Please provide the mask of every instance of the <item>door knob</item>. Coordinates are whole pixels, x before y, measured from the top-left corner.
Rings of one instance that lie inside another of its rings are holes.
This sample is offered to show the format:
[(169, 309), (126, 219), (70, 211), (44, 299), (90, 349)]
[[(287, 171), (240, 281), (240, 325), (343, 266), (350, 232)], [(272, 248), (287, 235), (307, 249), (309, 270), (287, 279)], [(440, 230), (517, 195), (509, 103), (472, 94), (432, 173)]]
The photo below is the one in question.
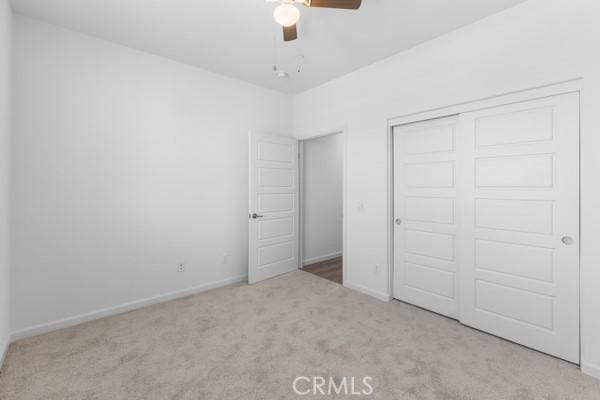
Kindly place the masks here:
[(395, 222), (397, 225), (401, 225), (402, 224), (402, 220), (399, 218), (397, 218), (396, 217)]
[(265, 216), (261, 215), (260, 215), (256, 213), (252, 213), (254, 214), (251, 214), (251, 218), (253, 219), (262, 218)]
[(574, 239), (572, 237), (568, 236), (563, 236), (561, 239), (562, 243), (566, 245), (572, 245), (574, 243)]

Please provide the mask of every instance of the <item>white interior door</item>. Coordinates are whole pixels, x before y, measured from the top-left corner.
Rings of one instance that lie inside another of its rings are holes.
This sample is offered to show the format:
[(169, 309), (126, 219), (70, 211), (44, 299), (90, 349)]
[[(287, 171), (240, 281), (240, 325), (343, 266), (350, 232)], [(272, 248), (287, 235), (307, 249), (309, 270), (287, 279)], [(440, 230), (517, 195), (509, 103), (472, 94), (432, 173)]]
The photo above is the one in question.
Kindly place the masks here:
[(579, 95), (568, 94), (462, 114), (459, 123), (462, 170), (459, 190), (464, 197), (460, 229), (461, 289), (460, 315), (462, 323), (576, 363), (579, 362)]
[(456, 116), (395, 127), (393, 139), (394, 147), (394, 206), (395, 210), (394, 239), (395, 243), (394, 260), (394, 297), (398, 299), (442, 314), (454, 318), (458, 318), (458, 286), (457, 233), (458, 229), (457, 196), (457, 179)]
[(299, 217), (298, 198), (299, 187), (298, 180), (298, 142), (293, 138), (253, 132), (250, 135), (250, 152), (249, 167), (250, 173), (249, 196), (249, 266), (248, 279), (251, 284), (281, 274), (298, 269), (298, 223)]

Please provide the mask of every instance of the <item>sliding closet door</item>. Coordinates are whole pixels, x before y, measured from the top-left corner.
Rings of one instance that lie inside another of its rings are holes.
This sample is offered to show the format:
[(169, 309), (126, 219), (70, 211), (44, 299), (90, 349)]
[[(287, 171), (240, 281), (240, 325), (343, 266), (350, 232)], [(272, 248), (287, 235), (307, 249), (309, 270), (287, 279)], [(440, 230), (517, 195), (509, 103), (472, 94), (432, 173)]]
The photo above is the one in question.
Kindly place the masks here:
[(462, 114), (459, 123), (461, 159), (461, 174), (459, 190), (462, 196), (460, 242), (460, 318), (462, 323), (573, 362), (579, 361), (579, 94), (568, 94)]
[(393, 139), (394, 145), (394, 206), (395, 210), (394, 249), (394, 298), (458, 319), (457, 241), (457, 186), (456, 117), (451, 117), (395, 127)]

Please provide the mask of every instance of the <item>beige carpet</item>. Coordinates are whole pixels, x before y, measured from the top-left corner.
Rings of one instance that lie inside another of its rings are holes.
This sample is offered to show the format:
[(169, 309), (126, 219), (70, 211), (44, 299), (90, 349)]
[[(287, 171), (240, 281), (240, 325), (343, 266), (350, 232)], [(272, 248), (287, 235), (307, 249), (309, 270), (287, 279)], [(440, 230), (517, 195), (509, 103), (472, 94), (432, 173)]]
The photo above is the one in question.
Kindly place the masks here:
[[(573, 365), (462, 326), (453, 321), (396, 301), (386, 304), (305, 272), (298, 271), (254, 286), (240, 285), (216, 290), (25, 340), (12, 345), (0, 377), (0, 399), (112, 399), (225, 399), (363, 398), (384, 399), (504, 399), (527, 400), (600, 399), (600, 382), (585, 376)], [(373, 396), (296, 396), (291, 388), (294, 378), (301, 375), (343, 378), (372, 376)]]

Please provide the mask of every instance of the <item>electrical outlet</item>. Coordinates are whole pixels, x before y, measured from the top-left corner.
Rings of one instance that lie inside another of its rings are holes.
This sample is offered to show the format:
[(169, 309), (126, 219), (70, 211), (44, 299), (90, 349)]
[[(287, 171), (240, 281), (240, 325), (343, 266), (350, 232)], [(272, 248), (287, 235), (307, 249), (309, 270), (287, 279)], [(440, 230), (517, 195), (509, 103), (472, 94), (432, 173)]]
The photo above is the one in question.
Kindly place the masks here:
[(177, 272), (181, 273), (184, 272), (185, 272), (185, 265), (183, 263), (179, 263), (177, 267)]
[(377, 274), (380, 272), (380, 267), (379, 265), (375, 265), (374, 268), (374, 273)]
[(223, 264), (228, 264), (229, 259), (229, 255), (228, 254), (224, 254), (223, 257)]

